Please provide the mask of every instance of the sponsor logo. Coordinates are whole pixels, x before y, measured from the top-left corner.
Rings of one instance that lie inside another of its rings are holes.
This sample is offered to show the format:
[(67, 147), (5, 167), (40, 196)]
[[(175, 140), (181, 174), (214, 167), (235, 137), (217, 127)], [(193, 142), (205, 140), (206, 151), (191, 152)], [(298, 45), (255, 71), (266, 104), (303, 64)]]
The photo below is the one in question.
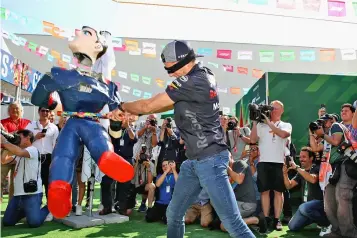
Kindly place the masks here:
[(196, 145), (198, 149), (204, 148), (208, 146), (207, 139), (203, 132), (203, 128), (202, 127), (197, 120), (196, 114), (186, 109), (185, 111), (185, 115), (191, 122), (192, 129), (198, 140), (197, 139)]

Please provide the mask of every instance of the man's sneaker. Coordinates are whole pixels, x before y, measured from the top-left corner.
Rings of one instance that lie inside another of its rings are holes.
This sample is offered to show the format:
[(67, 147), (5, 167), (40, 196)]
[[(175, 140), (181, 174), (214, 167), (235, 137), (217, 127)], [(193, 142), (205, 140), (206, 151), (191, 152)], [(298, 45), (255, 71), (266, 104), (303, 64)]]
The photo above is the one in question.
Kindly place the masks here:
[(146, 212), (147, 208), (145, 203), (141, 203), (141, 204), (138, 210), (140, 212)]
[(281, 221), (280, 220), (276, 220), (278, 221), (274, 222), (275, 224), (274, 228), (276, 229), (274, 230), (281, 231), (282, 231), (283, 227)]
[(75, 211), (76, 215), (77, 216), (82, 216), (82, 206), (78, 205), (76, 205), (76, 213)]
[(258, 223), (259, 229), (259, 233), (264, 234), (267, 232), (268, 228), (267, 222), (266, 219), (262, 213), (259, 217), (259, 225)]
[(331, 225), (327, 227), (321, 227), (321, 232), (320, 230), (319, 236), (322, 237), (327, 234), (330, 234), (331, 232), (332, 225)]
[(45, 221), (47, 222), (48, 221), (52, 221), (53, 219), (53, 215), (50, 213), (49, 213), (46, 218)]
[[(99, 212), (100, 211), (104, 209), (104, 207), (101, 203), (98, 207)], [(88, 204), (88, 208), (89, 210), (89, 206)]]

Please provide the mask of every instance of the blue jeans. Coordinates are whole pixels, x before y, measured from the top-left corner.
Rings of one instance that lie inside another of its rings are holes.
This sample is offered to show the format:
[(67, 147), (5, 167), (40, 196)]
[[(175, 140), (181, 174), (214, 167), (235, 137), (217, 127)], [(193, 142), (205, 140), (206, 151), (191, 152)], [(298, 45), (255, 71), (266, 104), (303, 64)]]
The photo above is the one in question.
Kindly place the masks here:
[(298, 231), (303, 228), (311, 224), (316, 223), (319, 225), (324, 226), (328, 226), (329, 222), (325, 213), (324, 208), (324, 202), (321, 200), (311, 200), (300, 205), (298, 209), (290, 221), (288, 225), (289, 229), (292, 231)]
[(49, 213), (47, 206), (41, 207), (42, 203), (42, 199), (43, 193), (38, 194), (15, 196), (12, 197), (6, 209), (3, 219), (3, 226), (13, 226), (23, 218), (26, 217), (27, 223), (31, 228), (35, 228), (41, 226)]
[(72, 186), (72, 206), (76, 206), (77, 204), (78, 195), (78, 191), (79, 187), (78, 189), (77, 178), (77, 174), (76, 170), (73, 177)]
[(231, 186), (228, 179), (227, 168), (228, 167), (229, 155), (227, 149), (221, 153), (204, 158), (200, 160), (187, 160), (182, 163), (179, 176), (175, 186), (173, 196), (166, 213), (168, 227), (167, 238), (184, 238), (185, 228), (184, 218), (186, 210), (195, 202), (202, 188), (208, 193), (211, 202), (226, 229), (232, 237), (242, 237), (246, 238), (255, 237), (243, 220), (238, 209), (237, 203)]

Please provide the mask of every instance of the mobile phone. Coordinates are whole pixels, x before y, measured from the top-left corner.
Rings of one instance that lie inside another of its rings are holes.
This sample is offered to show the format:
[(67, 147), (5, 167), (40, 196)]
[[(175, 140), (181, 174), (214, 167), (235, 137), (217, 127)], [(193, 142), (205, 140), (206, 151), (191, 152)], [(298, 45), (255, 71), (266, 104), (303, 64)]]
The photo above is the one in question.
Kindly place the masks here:
[(47, 129), (43, 129), (42, 132), (42, 133), (46, 133), (47, 131)]

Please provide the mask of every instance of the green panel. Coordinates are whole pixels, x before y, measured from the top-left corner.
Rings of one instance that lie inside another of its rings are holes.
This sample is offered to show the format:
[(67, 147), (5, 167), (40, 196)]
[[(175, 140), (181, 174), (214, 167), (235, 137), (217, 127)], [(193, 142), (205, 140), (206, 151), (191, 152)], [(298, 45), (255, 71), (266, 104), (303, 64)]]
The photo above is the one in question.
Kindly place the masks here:
[[(357, 76), (324, 75), (304, 74), (268, 73), (269, 85), (269, 101), (276, 100), (281, 100), (284, 104), (284, 112), (282, 120), (290, 122), (293, 128), (292, 139), (298, 149), (307, 144), (308, 134), (308, 130), (307, 129), (309, 122), (317, 119), (317, 113), (321, 104), (326, 104), (328, 113), (339, 113), (341, 105), (344, 103), (353, 103), (357, 97)], [(287, 88), (281, 91), (281, 87)], [(269, 75), (275, 75), (272, 77)], [(274, 78), (274, 80), (269, 79)]]
[(315, 81), (310, 85), (308, 86), (310, 87), (306, 88), (306, 92), (316, 92), (321, 87), (328, 81), (328, 76), (326, 75), (318, 75), (320, 76), (316, 77)]

